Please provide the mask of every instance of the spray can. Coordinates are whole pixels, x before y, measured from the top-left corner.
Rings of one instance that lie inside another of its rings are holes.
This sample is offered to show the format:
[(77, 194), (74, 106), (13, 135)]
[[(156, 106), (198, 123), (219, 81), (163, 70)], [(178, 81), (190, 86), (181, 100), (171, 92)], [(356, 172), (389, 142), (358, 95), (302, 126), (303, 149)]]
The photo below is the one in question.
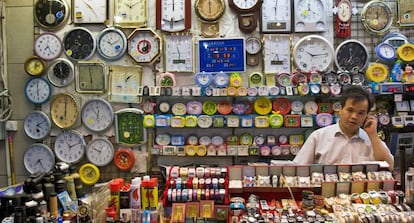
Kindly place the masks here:
[(131, 223), (137, 223), (139, 222), (138, 217), (139, 219), (139, 213), (141, 209), (141, 177), (137, 177), (133, 179), (132, 179), (131, 183), (130, 192), (130, 196), (129, 201), (130, 199), (131, 217)]
[(110, 183), (110, 202), (109, 206), (110, 208), (113, 207), (115, 211), (117, 217), (119, 216), (120, 208), (120, 194), (121, 182), (115, 180)]

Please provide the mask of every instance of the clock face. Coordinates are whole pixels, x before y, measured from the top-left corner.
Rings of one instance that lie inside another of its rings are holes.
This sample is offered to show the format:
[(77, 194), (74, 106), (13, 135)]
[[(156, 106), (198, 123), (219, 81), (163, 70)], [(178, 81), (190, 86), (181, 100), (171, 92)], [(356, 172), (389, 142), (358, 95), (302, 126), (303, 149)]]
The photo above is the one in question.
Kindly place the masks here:
[(213, 77), (211, 73), (207, 72), (200, 72), (195, 74), (195, 80), (198, 86), (203, 87), (208, 87), (211, 83), (213, 81)]
[(223, 0), (196, 0), (196, 1), (194, 5), (196, 14), (202, 19), (208, 21), (214, 21), (218, 19), (224, 14), (225, 10), (225, 6), (226, 6)]
[(223, 72), (218, 72), (220, 73), (215, 74), (213, 79), (214, 81), (215, 86), (219, 88), (227, 87), (227, 86), (229, 82), (229, 78), (228, 74), (227, 74)]
[(85, 147), (86, 145), (83, 136), (79, 133), (75, 131), (65, 131), (56, 136), (56, 139), (54, 145), (54, 151), (58, 159), (64, 162), (70, 163), (74, 163), (78, 162), (82, 159), (85, 152)]
[(103, 23), (107, 21), (107, 8), (108, 4), (107, 0), (72, 0), (72, 19), (74, 23)]
[(98, 166), (105, 166), (110, 163), (113, 159), (114, 155), (114, 148), (111, 142), (108, 140), (104, 138), (96, 138), (89, 142), (86, 148), (86, 155), (89, 161), (94, 164)]
[(64, 26), (66, 22), (69, 17), (69, 7), (65, 0), (37, 0), (34, 7), (34, 14), (35, 20), (41, 28), (47, 30), (51, 31), (53, 30), (57, 30), (63, 26)]
[(143, 27), (147, 25), (147, 0), (138, 1), (128, 0), (115, 0), (114, 3), (114, 25), (124, 28), (132, 28)]
[(326, 21), (325, 8), (323, 2), (320, 0), (295, 0), (295, 31), (298, 32), (316, 32), (314, 31), (320, 32), (326, 30)]
[(100, 56), (105, 59), (110, 60), (117, 60), (124, 56), (127, 48), (127, 39), (124, 33), (119, 29), (112, 27), (108, 27), (103, 30), (98, 34), (97, 41), (97, 49)]
[(91, 99), (84, 104), (82, 108), (81, 115), (82, 123), (90, 130), (94, 132), (101, 132), (106, 130), (112, 126), (113, 118), (114, 120), (114, 115), (112, 107), (106, 100), (102, 99)]
[(202, 103), (198, 101), (191, 101), (187, 103), (187, 114), (193, 115), (197, 115), (201, 114), (202, 110)]
[(270, 113), (272, 109), (272, 103), (269, 98), (261, 97), (256, 99), (253, 106), (256, 113), (260, 115), (266, 115)]
[(66, 93), (60, 93), (56, 95), (55, 95), (52, 100), (50, 104), (50, 115), (53, 122), (56, 126), (60, 128), (65, 129), (73, 127), (76, 123), (78, 118), (79, 112), (79, 106), (77, 100), (73, 95)]
[(144, 137), (143, 120), (142, 115), (143, 117), (143, 111), (138, 109), (128, 108), (126, 109), (122, 109), (115, 112), (116, 136), (117, 143), (125, 145), (136, 145), (140, 144), (144, 142)]
[(381, 43), (377, 45), (375, 49), (378, 57), (385, 61), (393, 61), (396, 57), (396, 51), (394, 47), (390, 44), (386, 43)]
[(352, 7), (350, 1), (346, 0), (341, 0), (338, 4), (337, 9), (338, 7), (338, 11), (337, 13), (338, 17), (342, 22), (346, 22), (350, 20), (352, 15)]
[(55, 157), (52, 150), (46, 145), (44, 144), (39, 143), (35, 143), (30, 146), (26, 150), (23, 157), (24, 165), (27, 171), (32, 174), (35, 173), (39, 172), (46, 173), (50, 172), (54, 167), (55, 163)]
[(165, 70), (171, 72), (194, 72), (194, 60), (193, 62), (194, 54), (194, 42), (192, 34), (186, 34), (178, 35), (173, 34), (169, 35), (165, 35), (164, 40), (165, 38), (164, 58)]
[(191, 27), (191, 0), (180, 0), (176, 1), (164, 0), (157, 0), (156, 6), (157, 11), (156, 12), (157, 20), (156, 24), (158, 29), (169, 32), (175, 32), (182, 31)]
[(80, 93), (104, 93), (106, 89), (106, 82), (107, 70), (105, 64), (98, 62), (94, 63), (84, 62), (79, 62), (75, 64), (76, 84), (76, 91)]
[(397, 3), (398, 3), (397, 8), (397, 12), (398, 18), (397, 23), (399, 26), (406, 27), (412, 27), (414, 24), (414, 6), (410, 0), (398, 0)]
[[(98, 181), (100, 177), (100, 171), (98, 167), (91, 163), (87, 163), (85, 164), (84, 164), (80, 167), (79, 172), (80, 178), (82, 182), (83, 183), (87, 185), (93, 185), (98, 182)], [(79, 210), (81, 214), (83, 210), (83, 208), (84, 206), (80, 206), (82, 207)]]
[(141, 29), (135, 29), (128, 38), (128, 49), (127, 53), (135, 62), (140, 63), (152, 63), (160, 57), (161, 45), (161, 40), (160, 36), (150, 29), (143, 28)]
[(51, 60), (55, 59), (60, 56), (61, 52), (62, 54), (63, 48), (62, 43), (59, 37), (52, 33), (42, 33), (36, 38), (34, 42), (34, 46), (35, 54), (41, 58), (45, 60)]
[(291, 30), (291, 11), (292, 9), (291, 0), (263, 0), (261, 13), (262, 23), (262, 32), (266, 33), (275, 32), (287, 32)]
[(63, 87), (67, 86), (73, 82), (74, 78), (74, 67), (72, 62), (64, 58), (59, 58), (55, 60), (49, 65), (49, 67), (47, 73), (48, 78), (49, 80), (54, 86), (59, 87)]
[(338, 68), (345, 71), (356, 72), (363, 70), (367, 65), (369, 61), (369, 54), (367, 49), (363, 43), (359, 41), (355, 40), (348, 40), (341, 43), (337, 48), (335, 54), (335, 62)]
[(23, 124), (26, 135), (32, 139), (36, 140), (40, 140), (45, 138), (50, 135), (49, 134), (51, 130), (51, 121), (48, 115), (45, 113), (41, 111), (32, 111), (25, 117), (24, 122)]
[(95, 51), (96, 47), (96, 41), (94, 35), (88, 29), (81, 27), (77, 27), (70, 30), (66, 33), (63, 40), (64, 50), (65, 55), (71, 59), (76, 60), (86, 60), (92, 57)]
[(263, 73), (275, 73), (286, 72), (290, 73), (290, 51), (291, 53), (290, 46), (290, 35), (283, 35), (263, 34)]
[(186, 113), (186, 105), (182, 103), (176, 103), (172, 106), (172, 110), (171, 108), (173, 114), (176, 115), (185, 115)]
[(48, 101), (50, 97), (51, 93), (51, 87), (49, 83), (44, 79), (39, 77), (40, 78), (33, 78), (27, 81), (24, 89), (26, 98), (32, 103), (38, 105), (42, 104)]
[(393, 21), (393, 14), (392, 10), (388, 4), (382, 1), (376, 0), (371, 1), (364, 5), (361, 12), (361, 20), (366, 30), (372, 33), (380, 35), (385, 33), (391, 28)]
[(31, 76), (37, 76), (42, 74), (46, 68), (47, 65), (45, 60), (40, 58), (41, 57), (33, 56), (32, 56), (25, 61), (24, 66), (26, 73), (30, 75)]
[(110, 74), (109, 97), (109, 101), (118, 102), (135, 103), (139, 103), (142, 101), (142, 97), (138, 97), (139, 91), (141, 85), (142, 79), (142, 67), (138, 66), (112, 66), (109, 68)]
[(306, 72), (317, 71), (324, 71), (328, 69), (331, 65), (334, 57), (334, 53), (333, 48), (330, 42), (323, 37), (318, 35), (308, 35), (299, 40), (296, 44), (293, 50), (293, 54), (294, 62), (297, 68), (301, 70)]

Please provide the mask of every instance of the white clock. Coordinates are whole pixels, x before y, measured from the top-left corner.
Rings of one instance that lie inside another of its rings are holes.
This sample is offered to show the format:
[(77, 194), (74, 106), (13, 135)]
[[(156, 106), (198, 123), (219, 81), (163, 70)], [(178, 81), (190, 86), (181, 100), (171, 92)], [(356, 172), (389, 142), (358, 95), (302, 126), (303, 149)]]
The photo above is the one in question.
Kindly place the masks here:
[(105, 138), (96, 138), (89, 142), (86, 148), (86, 156), (89, 161), (97, 166), (105, 166), (109, 164), (113, 159), (114, 155), (114, 149), (113, 145), (110, 141)]
[(169, 34), (164, 36), (165, 43), (164, 52), (164, 67), (165, 71), (174, 72), (194, 72), (194, 38), (193, 34), (189, 33), (182, 33), (178, 34)]
[(272, 73), (278, 73), (285, 72), (290, 73), (291, 67), (290, 51), (291, 45), (291, 36), (287, 34), (263, 34), (263, 71), (265, 74)]
[(59, 58), (55, 60), (49, 65), (47, 72), (47, 76), (49, 80), (54, 86), (59, 87), (63, 87), (67, 86), (72, 83), (75, 77), (74, 70), (74, 66), (72, 62), (67, 59), (63, 58)]
[(52, 150), (46, 145), (40, 143), (36, 143), (29, 146), (24, 153), (23, 158), (24, 165), (27, 171), (32, 174), (35, 173), (39, 172), (46, 173), (50, 172), (54, 167), (55, 163), (55, 157)]
[(81, 120), (85, 127), (94, 132), (102, 132), (106, 130), (111, 127), (114, 119), (114, 113), (111, 104), (105, 100), (98, 98), (94, 98), (96, 99), (91, 99), (84, 104), (81, 111)]
[(185, 30), (191, 28), (191, 0), (173, 0), (175, 1), (167, 0), (156, 0), (156, 25), (157, 29), (168, 32), (177, 32)]
[(33, 111), (26, 115), (26, 116), (23, 123), (24, 130), (27, 136), (32, 139), (35, 140), (41, 140), (49, 136), (49, 134), (51, 130), (51, 126), (52, 126), (50, 118), (45, 112), (41, 111)]
[(74, 23), (104, 23), (108, 21), (107, 15), (108, 9), (107, 11), (108, 4), (107, 0), (72, 0), (72, 19)]
[(115, 0), (114, 3), (114, 25), (118, 27), (125, 28), (132, 28), (143, 27), (147, 25), (147, 0)]
[(162, 47), (161, 42), (161, 38), (156, 32), (149, 28), (141, 28), (139, 29), (135, 29), (128, 37), (128, 48), (127, 53), (135, 62), (140, 63), (148, 63), (150, 64), (156, 61), (160, 56), (161, 49)]
[(24, 90), (26, 98), (32, 103), (36, 105), (39, 105), (44, 103), (48, 101), (51, 95), (51, 87), (48, 81), (43, 78), (37, 77), (39, 78), (32, 78), (30, 79), (26, 82)]
[(295, 32), (324, 32), (327, 28), (327, 17), (325, 11), (325, 6), (322, 0), (294, 0), (294, 7), (295, 11), (294, 16), (295, 22), (294, 27), (295, 25)]
[(34, 44), (34, 50), (36, 55), (41, 58), (45, 60), (51, 60), (55, 59), (60, 56), (63, 50), (63, 46), (62, 42), (58, 36), (53, 33), (50, 33), (46, 32), (48, 33), (43, 33), (41, 34), (35, 39)]
[(56, 136), (56, 137), (54, 145), (54, 151), (58, 159), (64, 162), (71, 163), (76, 163), (80, 161), (82, 159), (85, 152), (85, 148), (86, 144), (84, 138), (79, 132), (71, 130), (69, 131), (65, 131)]
[(331, 66), (334, 58), (334, 52), (332, 44), (325, 38), (319, 35), (309, 35), (301, 38), (295, 45), (293, 51), (293, 58), (296, 68), (297, 68), (305, 72), (318, 71), (324, 71), (328, 70)]
[(262, 23), (261, 29), (263, 33), (291, 32), (291, 21), (292, 5), (291, 0), (263, 0), (261, 12), (261, 25)]
[(108, 27), (103, 30), (98, 34), (97, 39), (97, 48), (99, 55), (105, 59), (110, 60), (116, 60), (121, 58), (125, 54), (127, 47), (127, 39), (124, 33), (119, 29), (112, 27)]

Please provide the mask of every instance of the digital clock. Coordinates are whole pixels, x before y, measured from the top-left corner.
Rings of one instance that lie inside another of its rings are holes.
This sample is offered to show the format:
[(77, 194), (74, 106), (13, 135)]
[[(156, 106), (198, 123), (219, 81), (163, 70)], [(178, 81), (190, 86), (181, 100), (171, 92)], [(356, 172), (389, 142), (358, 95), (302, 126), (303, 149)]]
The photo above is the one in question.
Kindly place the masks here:
[(199, 49), (198, 53), (199, 63), (199, 71), (202, 72), (243, 72), (245, 71), (245, 38), (233, 38), (229, 39), (223, 38), (210, 38), (208, 39), (203, 39), (199, 40)]

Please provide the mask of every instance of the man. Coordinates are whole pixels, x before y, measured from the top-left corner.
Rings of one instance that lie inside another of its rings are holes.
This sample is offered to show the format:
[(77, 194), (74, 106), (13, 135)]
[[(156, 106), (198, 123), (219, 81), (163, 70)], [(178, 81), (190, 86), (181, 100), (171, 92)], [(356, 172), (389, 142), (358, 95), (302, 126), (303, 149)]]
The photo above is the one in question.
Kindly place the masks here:
[(310, 164), (314, 163), (329, 164), (346, 163), (344, 164), (360, 163), (364, 161), (386, 161), (391, 169), (394, 167), (394, 159), (385, 143), (378, 137), (377, 130), (377, 121), (375, 117), (368, 114), (374, 103), (373, 97), (361, 87), (352, 85), (343, 90), (341, 98), (341, 103), (342, 107), (339, 113), (340, 120), (336, 124), (324, 127), (312, 132), (292, 162), (299, 164)]

